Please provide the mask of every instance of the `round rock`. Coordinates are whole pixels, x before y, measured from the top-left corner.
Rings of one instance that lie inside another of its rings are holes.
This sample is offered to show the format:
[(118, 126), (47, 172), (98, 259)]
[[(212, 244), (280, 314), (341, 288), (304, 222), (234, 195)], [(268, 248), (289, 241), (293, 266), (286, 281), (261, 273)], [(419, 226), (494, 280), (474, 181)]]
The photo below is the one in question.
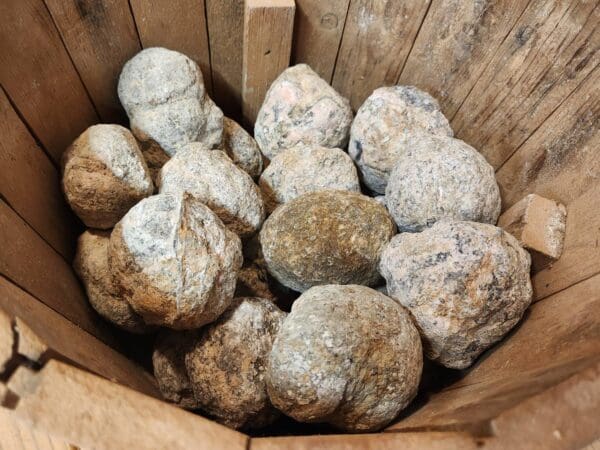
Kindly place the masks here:
[(132, 206), (142, 199), (152, 194), (154, 187), (148, 169), (135, 139), (129, 130), (119, 125), (100, 124), (92, 126), (82, 133), (65, 152), (62, 159), (63, 174), (62, 187), (69, 205), (82, 221), (90, 228), (107, 229), (112, 228)]
[(223, 151), (215, 150), (208, 150), (204, 145), (197, 143), (191, 143), (181, 148), (175, 156), (169, 160), (161, 170), (158, 183), (161, 193), (178, 193), (189, 192), (210, 207), (229, 228), (237, 234), (243, 237), (249, 236), (256, 232), (262, 224), (265, 216), (265, 209), (260, 191), (249, 175), (234, 164), (231, 160)]
[(278, 416), (267, 395), (265, 376), (267, 360), (274, 339), (285, 316), (270, 300), (257, 298), (238, 298), (230, 308), (214, 323), (203, 329), (199, 338), (186, 357), (186, 364), (195, 395), (202, 409), (222, 423), (234, 428), (259, 428), (273, 422)]
[(386, 190), (386, 204), (400, 231), (419, 231), (442, 219), (451, 219), (490, 223), (496, 223), (501, 207), (500, 193), (493, 168), (480, 153), (462, 141), (454, 138), (429, 135), (422, 135), (419, 139), (415, 139), (398, 158), (396, 166), (392, 172)]
[(224, 121), (222, 148), (232, 160), (235, 164), (255, 179), (259, 177), (263, 168), (263, 156), (255, 140), (237, 123), (225, 116)]
[(260, 239), (265, 260), (269, 271), (279, 282), (290, 288), (301, 292), (315, 285), (330, 284), (356, 284), (373, 285), (380, 279), (377, 268), (382, 249), (395, 233), (395, 226), (386, 209), (373, 199), (354, 192), (331, 190), (305, 194), (279, 207), (265, 222), (260, 234)]
[(368, 432), (380, 429), (390, 422), (416, 396), (423, 365), (420, 337), (407, 312), (394, 300), (370, 288), (356, 285), (325, 285), (311, 288), (297, 299), (276, 338), (269, 359), (267, 374), (267, 389), (272, 402), (281, 411), (301, 422), (325, 422), (349, 432)]
[(352, 117), (352, 111), (348, 100), (335, 91), (326, 81), (321, 78), (306, 64), (300, 64), (284, 70), (271, 86), (259, 111), (255, 125), (255, 138), (263, 154), (268, 158), (272, 158), (281, 151), (299, 144), (310, 144), (333, 148), (346, 148)]
[(135, 311), (142, 316), (146, 323), (159, 325), (176, 329), (195, 329), (213, 321), (232, 303), (238, 271), (243, 263), (240, 238), (229, 230), (215, 214), (198, 199), (187, 193), (178, 195), (172, 194), (160, 194), (143, 200), (128, 212), (112, 231), (109, 248), (109, 263), (114, 279)]
[(349, 147), (349, 154), (356, 162), (361, 172), (365, 185), (377, 193), (384, 193), (390, 173), (394, 167), (398, 157), (402, 152), (402, 146), (397, 143), (404, 133), (423, 132), (436, 135), (453, 136), (453, 132), (447, 120), (441, 112), (438, 102), (427, 93), (411, 86), (392, 86), (377, 89), (371, 94), (359, 109), (352, 125)]
[(495, 226), (471, 222), (441, 221), (421, 233), (405, 233), (397, 235), (384, 250), (380, 266), (381, 272), (387, 281), (388, 294), (397, 300), (410, 311), (423, 338), (426, 355), (431, 359), (449, 368), (462, 369), (470, 366), (480, 353), (503, 337), (520, 319), (531, 302), (532, 290), (529, 273), (530, 267), (530, 256), (510, 234)]
[(300, 145), (293, 148), (285, 150), (275, 156), (260, 177), (259, 184), (269, 211), (274, 210), (277, 205), (287, 202), (303, 194), (328, 189), (346, 190), (360, 193), (360, 185), (356, 169), (352, 160), (345, 152), (339, 149), (333, 149), (312, 145)]

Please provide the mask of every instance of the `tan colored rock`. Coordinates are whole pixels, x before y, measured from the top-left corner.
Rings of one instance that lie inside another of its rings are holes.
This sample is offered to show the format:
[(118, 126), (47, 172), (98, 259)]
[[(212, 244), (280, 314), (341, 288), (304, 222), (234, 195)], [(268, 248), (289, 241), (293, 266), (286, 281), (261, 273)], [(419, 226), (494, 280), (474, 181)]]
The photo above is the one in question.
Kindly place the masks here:
[(253, 179), (257, 179), (263, 171), (263, 157), (258, 145), (252, 136), (248, 133), (237, 123), (230, 118), (224, 117), (223, 139), (222, 148), (236, 165), (250, 175)]
[(327, 422), (345, 431), (356, 432), (369, 432), (379, 430), (391, 421), (416, 395), (421, 375), (423, 362), (420, 337), (407, 312), (394, 300), (370, 288), (356, 285), (326, 285), (311, 288), (297, 299), (276, 338), (269, 359), (267, 374), (267, 389), (272, 402), (281, 411), (301, 422)]
[(264, 256), (269, 272), (282, 284), (301, 293), (312, 286), (326, 284), (357, 284), (374, 285), (380, 278), (377, 267), (382, 249), (395, 233), (395, 227), (391, 218), (386, 209), (376, 201), (358, 193), (335, 190), (329, 190), (305, 194), (277, 208), (265, 222), (260, 234), (260, 239)]
[(142, 199), (152, 194), (154, 188), (150, 174), (136, 141), (130, 131), (119, 125), (100, 124), (92, 126), (82, 133), (64, 153), (62, 159), (62, 187), (69, 205), (86, 226), (93, 228), (106, 229), (112, 228), (132, 206)]
[(267, 269), (262, 265), (255, 262), (250, 262), (243, 265), (238, 274), (235, 295), (237, 297), (256, 297), (268, 299), (273, 301), (277, 300), (275, 296), (271, 291), (268, 281)]

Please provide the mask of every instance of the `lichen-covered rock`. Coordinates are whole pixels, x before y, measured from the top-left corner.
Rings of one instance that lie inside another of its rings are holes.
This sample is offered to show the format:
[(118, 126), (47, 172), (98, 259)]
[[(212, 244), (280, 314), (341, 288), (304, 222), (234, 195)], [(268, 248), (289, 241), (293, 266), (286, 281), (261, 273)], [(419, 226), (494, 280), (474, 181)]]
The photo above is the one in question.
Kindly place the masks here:
[(414, 140), (398, 157), (396, 165), (391, 174), (386, 190), (386, 204), (400, 231), (419, 231), (442, 219), (453, 219), (496, 224), (501, 208), (500, 194), (493, 168), (480, 153), (462, 141), (454, 138), (429, 135), (424, 135)]
[(263, 156), (255, 140), (237, 123), (231, 119), (224, 117), (223, 139), (222, 148), (232, 160), (235, 164), (255, 179), (259, 177), (263, 168)]
[(75, 271), (81, 280), (84, 286), (91, 305), (102, 317), (127, 331), (134, 333), (143, 333), (149, 331), (153, 328), (147, 326), (142, 319), (131, 307), (125, 299), (121, 297), (119, 290), (114, 284), (108, 265), (108, 250), (110, 235), (108, 231), (87, 230), (79, 238), (73, 266)]
[(130, 120), (130, 126), (134, 135), (141, 141), (148, 144), (143, 146), (150, 154), (153, 170), (159, 169), (155, 165), (174, 155), (179, 147), (190, 142), (200, 142), (211, 148), (218, 146), (222, 142), (223, 124), (223, 113), (208, 96), (205, 89), (201, 71), (195, 62), (181, 53), (158, 47), (143, 49), (125, 64), (119, 77), (118, 90), (119, 98)]
[(287, 202), (303, 194), (328, 189), (346, 190), (360, 193), (360, 186), (357, 171), (350, 157), (343, 151), (339, 149), (331, 149), (314, 145), (299, 145), (293, 148), (285, 150), (275, 156), (260, 177), (259, 184), (264, 196), (266, 206), (269, 211), (274, 210), (277, 205)]
[(330, 190), (305, 194), (279, 207), (265, 222), (260, 234), (262, 248), (269, 272), (285, 286), (301, 292), (312, 286), (326, 284), (359, 284), (372, 285), (380, 279), (377, 268), (382, 249), (395, 233), (393, 221), (384, 207), (374, 200), (358, 193), (335, 190)]
[(62, 159), (63, 174), (62, 187), (69, 205), (86, 226), (93, 228), (106, 229), (112, 228), (130, 208), (143, 198), (152, 194), (154, 187), (148, 169), (135, 139), (128, 129), (118, 125), (101, 124), (92, 126), (82, 133), (65, 152)]
[(284, 413), (302, 422), (327, 422), (345, 431), (358, 432), (376, 431), (390, 422), (416, 396), (423, 365), (420, 337), (407, 312), (392, 299), (370, 288), (356, 285), (325, 285), (311, 288), (297, 299), (276, 338), (270, 355), (267, 371), (267, 389), (273, 404)]
[(237, 297), (258, 297), (275, 301), (276, 297), (271, 291), (269, 286), (267, 272), (266, 268), (257, 262), (248, 262), (243, 265), (238, 274), (235, 295)]
[(470, 366), (480, 353), (499, 340), (520, 320), (531, 301), (532, 289), (529, 275), (530, 257), (519, 245), (516, 239), (501, 229), (492, 225), (471, 222), (441, 221), (420, 233), (402, 233), (393, 238), (382, 254), (380, 269), (387, 282), (388, 293), (410, 311), (423, 338), (426, 355), (431, 359), (449, 368), (461, 369)]
[(361, 172), (364, 183), (372, 190), (378, 193), (384, 193), (390, 173), (403, 149), (398, 143), (405, 133), (423, 132), (443, 136), (453, 136), (453, 132), (447, 120), (441, 112), (438, 102), (427, 93), (411, 86), (393, 86), (378, 88), (371, 94), (359, 109), (352, 125), (348, 152), (356, 162)]
[(117, 225), (111, 235), (109, 249), (109, 265), (115, 281), (132, 307), (147, 323), (178, 329), (195, 329), (213, 321), (232, 303), (238, 271), (243, 263), (240, 238), (229, 230), (213, 212), (198, 199), (188, 193), (178, 194), (160, 194), (143, 200), (130, 210)]
[(352, 117), (352, 111), (348, 100), (335, 91), (326, 81), (321, 78), (306, 64), (298, 64), (283, 71), (270, 87), (258, 114), (255, 125), (255, 138), (263, 154), (268, 158), (272, 158), (281, 151), (299, 144), (311, 144), (331, 148), (346, 148)]
[(160, 173), (158, 182), (161, 193), (176, 193), (189, 192), (209, 206), (229, 228), (237, 234), (243, 237), (249, 236), (256, 232), (261, 226), (265, 216), (265, 209), (260, 191), (249, 175), (234, 164), (231, 160), (223, 151), (215, 150), (209, 150), (200, 143), (191, 143), (179, 149), (178, 153), (165, 164)]
[(158, 334), (155, 344), (152, 356), (152, 360), (154, 373), (160, 391), (165, 399), (183, 408), (190, 409), (195, 409), (199, 408), (199, 402), (195, 399), (192, 387), (185, 364), (185, 357), (198, 337), (196, 331), (186, 331), (180, 332), (165, 329)]
[(275, 337), (285, 316), (270, 300), (257, 298), (238, 298), (228, 310), (215, 322), (202, 330), (199, 338), (186, 356), (186, 364), (195, 395), (202, 408), (222, 423), (234, 428), (259, 428), (268, 424), (278, 417), (278, 413), (271, 404), (266, 391), (265, 375), (267, 359)]

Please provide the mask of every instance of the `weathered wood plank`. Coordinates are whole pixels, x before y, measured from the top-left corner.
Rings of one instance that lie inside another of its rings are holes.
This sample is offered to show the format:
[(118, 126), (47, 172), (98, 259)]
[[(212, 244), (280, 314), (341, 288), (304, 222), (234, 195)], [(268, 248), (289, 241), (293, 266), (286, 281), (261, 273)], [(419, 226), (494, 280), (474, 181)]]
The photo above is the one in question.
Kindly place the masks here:
[(45, 0), (70, 55), (103, 122), (126, 123), (126, 117), (117, 96), (117, 82), (123, 64), (142, 48), (141, 47), (127, 0)]
[(412, 0), (408, 1), (386, 0), (354, 0), (350, 4), (340, 49), (333, 77), (333, 87), (344, 96), (350, 99), (351, 106), (356, 110), (373, 90), (383, 85), (394, 85), (398, 79), (431, 0)]
[(200, 66), (208, 93), (212, 95), (212, 80), (210, 62), (209, 42), (206, 23), (205, 0), (130, 0), (141, 42), (144, 48), (160, 46), (183, 53), (197, 62)]
[(75, 221), (64, 200), (60, 187), (59, 174), (47, 156), (37, 144), (10, 104), (3, 90), (0, 88), (0, 160), (0, 194), (12, 207), (23, 218), (56, 250), (68, 259), (73, 256), (76, 236), (76, 228)]
[(350, 0), (296, 0), (296, 10), (292, 56), (292, 64), (306, 63), (325, 80), (330, 83), (332, 79), (335, 64), (349, 7)]
[(0, 407), (0, 450), (76, 450), (76, 447), (71, 446), (59, 438), (52, 436), (44, 431), (33, 429), (17, 417), (9, 410)]
[[(499, 168), (512, 154), (583, 81), (600, 62), (600, 3), (596, 0), (563, 0), (559, 1), (535, 0), (530, 4), (473, 88), (471, 92), (452, 121), (453, 128), (458, 136), (479, 150), (494, 167)], [(579, 91), (578, 96), (586, 95)]]
[(98, 117), (91, 102), (62, 42), (54, 24), (42, 0), (5, 0), (0, 3), (0, 43), (0, 82), (28, 124), (57, 164), (65, 148), (88, 126), (98, 121)]
[(295, 6), (294, 0), (246, 0), (244, 23), (243, 67), (242, 84), (242, 114), (246, 125), (253, 125), (268, 88), (277, 76), (288, 66), (290, 58)]

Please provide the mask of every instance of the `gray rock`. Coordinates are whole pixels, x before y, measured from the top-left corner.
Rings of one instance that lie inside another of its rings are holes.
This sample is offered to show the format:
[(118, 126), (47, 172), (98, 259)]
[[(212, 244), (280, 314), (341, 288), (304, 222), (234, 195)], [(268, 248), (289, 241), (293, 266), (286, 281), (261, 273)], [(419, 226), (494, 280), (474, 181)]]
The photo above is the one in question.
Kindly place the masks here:
[(346, 148), (352, 117), (352, 111), (348, 100), (335, 91), (326, 81), (321, 78), (306, 64), (298, 64), (283, 71), (270, 87), (259, 111), (255, 125), (255, 138), (263, 154), (268, 158), (272, 158), (281, 151), (299, 144), (312, 144), (332, 148)]
[(229, 230), (213, 212), (198, 199), (188, 193), (178, 194), (161, 194), (145, 199), (132, 208), (117, 225), (111, 235), (109, 249), (109, 265), (115, 281), (134, 310), (141, 315), (146, 323), (159, 325), (176, 329), (194, 329), (214, 321), (232, 302), (238, 272), (242, 264), (242, 253), (240, 238)]
[(314, 145), (301, 145), (285, 150), (276, 155), (260, 177), (259, 184), (264, 197), (267, 210), (272, 211), (280, 204), (285, 203), (303, 194), (328, 189), (346, 190), (360, 193), (360, 185), (357, 172), (352, 160), (345, 152), (339, 149), (331, 149)]
[(136, 141), (130, 131), (119, 125), (100, 124), (92, 126), (82, 133), (64, 153), (62, 159), (63, 176), (62, 185), (68, 203), (85, 225), (92, 228), (111, 229), (132, 206), (142, 199), (152, 194), (154, 187), (148, 170)]
[(359, 109), (352, 125), (348, 152), (356, 162), (361, 172), (364, 183), (372, 190), (378, 193), (384, 193), (390, 173), (403, 149), (397, 142), (404, 134), (422, 132), (445, 136), (453, 136), (453, 132), (447, 120), (441, 112), (438, 102), (427, 93), (411, 86), (393, 86), (378, 88), (371, 94)]
[(375, 201), (376, 201), (381, 204), (381, 205), (386, 206), (386, 200), (385, 195), (380, 195), (373, 197)]
[(276, 338), (269, 359), (267, 374), (267, 390), (274, 405), (283, 412), (301, 422), (327, 422), (343, 430), (353, 432), (368, 432), (380, 429), (390, 422), (416, 396), (423, 365), (421, 342), (418, 333), (407, 312), (392, 299), (370, 288), (356, 285), (325, 285), (311, 288), (297, 299)]
[(532, 289), (529, 275), (530, 255), (520, 247), (516, 239), (501, 229), (492, 225), (471, 222), (441, 221), (420, 233), (402, 233), (392, 239), (382, 254), (380, 269), (386, 280), (389, 294), (409, 310), (422, 336), (426, 354), (429, 358), (449, 368), (463, 369), (472, 364), (479, 354), (499, 340), (520, 320), (532, 300)]
[(158, 184), (161, 193), (176, 193), (189, 192), (202, 201), (215, 212), (228, 228), (244, 238), (256, 232), (261, 226), (265, 216), (265, 209), (260, 191), (249, 175), (234, 164), (224, 152), (217, 150), (209, 150), (203, 145), (199, 143), (191, 143), (180, 148), (177, 154), (167, 162), (160, 172)]
[(254, 179), (258, 178), (262, 172), (263, 168), (263, 156), (255, 140), (238, 124), (225, 116), (224, 121), (222, 148), (232, 160), (235, 164), (247, 173)]
[(386, 189), (386, 204), (400, 231), (419, 231), (442, 219), (452, 219), (491, 223), (495, 224), (499, 215), (501, 207), (500, 191), (496, 181), (494, 171), (482, 155), (461, 140), (442, 136), (422, 135), (418, 138), (410, 140), (411, 144), (399, 156)]
[(258, 298), (237, 298), (234, 303), (217, 321), (201, 330), (200, 336), (185, 359), (188, 372), (196, 397), (202, 408), (218, 421), (234, 428), (259, 428), (273, 422), (278, 416), (267, 395), (265, 377), (267, 360), (274, 339), (286, 315), (270, 301)]

